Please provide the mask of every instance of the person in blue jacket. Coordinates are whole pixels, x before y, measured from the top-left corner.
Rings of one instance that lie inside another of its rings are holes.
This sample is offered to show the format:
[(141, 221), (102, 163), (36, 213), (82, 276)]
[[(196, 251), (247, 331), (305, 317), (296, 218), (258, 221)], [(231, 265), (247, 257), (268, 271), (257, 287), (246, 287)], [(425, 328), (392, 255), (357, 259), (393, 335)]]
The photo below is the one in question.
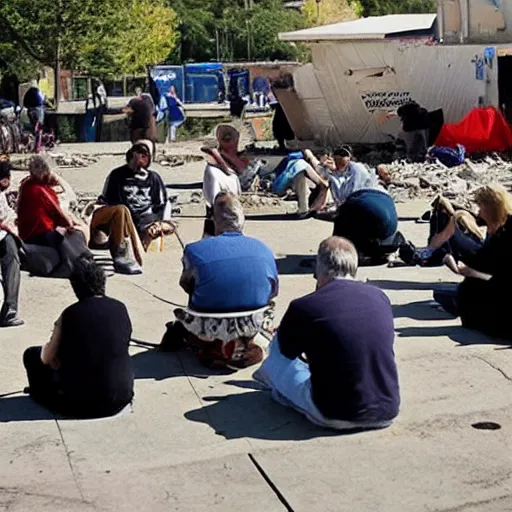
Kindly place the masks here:
[(164, 95), (165, 100), (164, 109), (166, 113), (168, 121), (168, 127), (167, 142), (172, 143), (176, 142), (177, 136), (177, 130), (184, 122), (186, 118), (184, 107), (182, 102), (178, 97), (174, 86), (171, 86), (168, 93)]

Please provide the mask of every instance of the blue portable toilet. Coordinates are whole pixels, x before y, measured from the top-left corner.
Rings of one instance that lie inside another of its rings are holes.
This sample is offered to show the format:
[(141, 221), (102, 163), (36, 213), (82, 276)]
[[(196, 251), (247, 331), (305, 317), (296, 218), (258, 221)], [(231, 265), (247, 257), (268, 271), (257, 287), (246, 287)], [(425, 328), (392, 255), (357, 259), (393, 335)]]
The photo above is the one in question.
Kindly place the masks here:
[(155, 105), (158, 105), (161, 96), (169, 91), (170, 87), (173, 85), (180, 100), (186, 101), (185, 92), (185, 76), (183, 66), (171, 65), (158, 65), (150, 68), (149, 72), (153, 90), (151, 91)]
[(206, 103), (217, 102), (220, 95), (225, 95), (225, 88), (223, 67), (221, 63), (199, 63), (195, 64), (185, 64), (185, 95), (187, 103)]

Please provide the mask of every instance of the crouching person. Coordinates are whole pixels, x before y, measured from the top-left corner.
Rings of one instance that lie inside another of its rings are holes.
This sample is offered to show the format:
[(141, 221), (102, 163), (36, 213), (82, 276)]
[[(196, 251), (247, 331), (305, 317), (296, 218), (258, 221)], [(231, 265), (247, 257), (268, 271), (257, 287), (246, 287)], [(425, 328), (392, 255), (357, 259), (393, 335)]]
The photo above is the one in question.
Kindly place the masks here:
[[(358, 263), (357, 249), (347, 239), (331, 237), (320, 244), (316, 268), (317, 288), (315, 292), (291, 303), (283, 319), (277, 334), (269, 349), (269, 356), (253, 377), (272, 391), (275, 400), (302, 413), (312, 422), (323, 427), (342, 430), (383, 428), (389, 426), (399, 411), (399, 385), (393, 347), (394, 339), (393, 316), (389, 300), (381, 290), (355, 280)], [(304, 354), (307, 362), (300, 359)]]
[(133, 374), (128, 349), (132, 331), (130, 319), (124, 304), (105, 295), (106, 278), (103, 269), (97, 265), (91, 257), (85, 256), (77, 259), (70, 281), (78, 301), (64, 311), (57, 321), (50, 341), (43, 347), (31, 347), (25, 351), (23, 358), (28, 377), (30, 394), (34, 400), (54, 412), (77, 418), (94, 418), (111, 416), (118, 413), (133, 400)]
[(213, 213), (216, 235), (188, 245), (185, 249), (183, 261), (184, 270), (179, 283), (189, 296), (189, 306), (187, 310), (179, 309), (174, 312), (178, 321), (169, 326), (163, 341), (162, 349), (176, 349), (183, 340), (195, 349), (201, 362), (209, 367), (236, 369), (245, 368), (263, 360), (263, 349), (254, 341), (259, 332), (267, 326), (272, 315), (271, 300), (278, 294), (278, 277), (276, 263), (271, 249), (262, 242), (242, 234), (245, 220), (243, 210), (238, 199), (230, 193), (222, 192), (215, 199)]
[(149, 169), (151, 162), (150, 142), (139, 141), (126, 153), (126, 164), (112, 171), (106, 181), (103, 193), (98, 202), (104, 206), (94, 212), (91, 223), (91, 237), (93, 245), (98, 245), (99, 237), (102, 233), (108, 237), (110, 251), (113, 259), (115, 271), (122, 274), (142, 274), (143, 253), (153, 238), (172, 233), (174, 227), (169, 223), (171, 211), (165, 186), (159, 174)]

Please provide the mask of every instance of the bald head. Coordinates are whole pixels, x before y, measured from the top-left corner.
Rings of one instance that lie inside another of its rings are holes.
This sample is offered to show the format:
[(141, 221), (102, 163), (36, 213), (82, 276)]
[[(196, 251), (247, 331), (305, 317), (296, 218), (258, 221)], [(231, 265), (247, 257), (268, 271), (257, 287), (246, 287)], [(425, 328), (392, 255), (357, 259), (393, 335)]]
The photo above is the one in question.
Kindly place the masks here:
[(316, 272), (318, 283), (320, 287), (337, 278), (355, 278), (357, 273), (358, 263), (358, 255), (354, 246), (349, 240), (340, 237), (332, 236), (322, 242), (319, 247), (317, 261)]
[(242, 205), (236, 196), (228, 192), (221, 192), (216, 196), (213, 208), (213, 213), (216, 236), (226, 232), (242, 232), (245, 224), (245, 218)]

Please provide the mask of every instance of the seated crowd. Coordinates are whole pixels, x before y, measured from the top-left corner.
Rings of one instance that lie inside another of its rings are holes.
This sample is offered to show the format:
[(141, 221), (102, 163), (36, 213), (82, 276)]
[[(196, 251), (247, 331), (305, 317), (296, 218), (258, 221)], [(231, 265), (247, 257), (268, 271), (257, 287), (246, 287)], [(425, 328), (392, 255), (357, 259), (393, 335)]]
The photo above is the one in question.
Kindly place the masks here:
[[(263, 362), (253, 376), (280, 404), (295, 409), (317, 425), (338, 430), (387, 428), (398, 415), (400, 403), (399, 381), (395, 359), (393, 314), (389, 300), (381, 290), (356, 280), (359, 264), (380, 264), (400, 246), (403, 258), (408, 246), (398, 231), (397, 210), (389, 194), (379, 186), (377, 176), (353, 160), (349, 148), (341, 148), (319, 160), (308, 150), (299, 158), (290, 155), (283, 164), (286, 186), (303, 194), (298, 204), (309, 215), (324, 212), (332, 199), (333, 236), (320, 243), (316, 260), (316, 290), (291, 302), (277, 330), (273, 330), (274, 300), (279, 294), (279, 276), (273, 252), (265, 243), (244, 234), (245, 217), (240, 200), (242, 176), (250, 162), (238, 156), (231, 141), (237, 136), (226, 127), (216, 133), (222, 142), (216, 150), (206, 150), (208, 158), (203, 185), (208, 208), (203, 238), (184, 247), (183, 270), (179, 283), (188, 296), (188, 306), (176, 309), (159, 348), (164, 352), (190, 348), (206, 367), (234, 371)], [(0, 313), (0, 327), (22, 326), (18, 311), (21, 267), (38, 276), (68, 277), (78, 301), (61, 313), (47, 345), (27, 349), (23, 358), (32, 398), (54, 412), (78, 418), (113, 416), (130, 404), (135, 393), (129, 351), (132, 327), (126, 306), (106, 295), (106, 276), (88, 248), (102, 246), (110, 249), (116, 273), (141, 274), (144, 252), (154, 239), (173, 232), (167, 190), (161, 177), (150, 169), (152, 148), (146, 141), (137, 141), (126, 155), (126, 164), (110, 172), (88, 225), (61, 206), (58, 194), (63, 185), (41, 157), (31, 159), (28, 176), (20, 185), (16, 213), (9, 205), (5, 193), (11, 182), (10, 164), (0, 161), (0, 258), (4, 300)], [(421, 250), (409, 247), (409, 260), (424, 265), (445, 263), (465, 280), (453, 291), (436, 293), (436, 298), (450, 313), (461, 316), (463, 325), (510, 339), (501, 292), (509, 285), (510, 269), (507, 258), (511, 248), (512, 198), (502, 186), (486, 186), (477, 191), (478, 219), (488, 228), (485, 238), (474, 215), (441, 199), (434, 204), (428, 248)], [(307, 179), (317, 187), (312, 192), (301, 180)]]

